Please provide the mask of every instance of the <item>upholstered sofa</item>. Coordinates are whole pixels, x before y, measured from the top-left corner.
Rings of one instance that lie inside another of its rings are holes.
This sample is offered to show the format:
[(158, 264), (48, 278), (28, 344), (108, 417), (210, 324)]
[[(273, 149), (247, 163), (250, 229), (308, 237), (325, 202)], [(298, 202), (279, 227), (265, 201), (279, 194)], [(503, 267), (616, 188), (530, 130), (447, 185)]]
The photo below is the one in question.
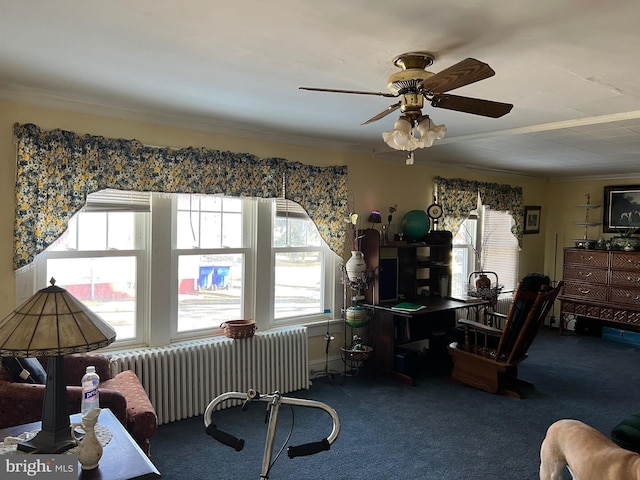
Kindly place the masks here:
[[(80, 412), (81, 394), (81, 379), (88, 365), (94, 365), (100, 378), (100, 407), (110, 409), (132, 436), (146, 454), (150, 455), (150, 439), (157, 431), (157, 417), (156, 412), (138, 378), (133, 371), (124, 371), (111, 378), (109, 359), (104, 355), (92, 353), (65, 356), (64, 360), (69, 412), (71, 414)], [(16, 382), (7, 368), (0, 367), (0, 428), (12, 426), (41, 420), (45, 385), (41, 384), (24, 383)], [(47, 359), (43, 358), (40, 361), (46, 370)]]

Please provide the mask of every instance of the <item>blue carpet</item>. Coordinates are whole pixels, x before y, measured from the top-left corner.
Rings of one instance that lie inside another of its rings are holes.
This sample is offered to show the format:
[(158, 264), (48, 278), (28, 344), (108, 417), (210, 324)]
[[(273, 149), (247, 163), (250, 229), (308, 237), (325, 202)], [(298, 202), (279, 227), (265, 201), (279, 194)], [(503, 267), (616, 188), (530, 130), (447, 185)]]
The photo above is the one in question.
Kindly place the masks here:
[[(419, 376), (416, 387), (405, 386), (362, 369), (357, 377), (315, 379), (311, 388), (291, 395), (322, 401), (336, 409), (342, 422), (341, 434), (331, 450), (311, 456), (289, 459), (285, 451), (271, 469), (270, 478), (275, 479), (416, 479), (533, 480), (538, 478), (539, 448), (549, 425), (560, 418), (574, 418), (584, 421), (608, 436), (611, 428), (628, 415), (640, 411), (640, 351), (637, 347), (592, 337), (558, 335), (556, 330), (544, 330), (538, 336), (520, 370), (520, 377), (532, 381), (536, 387), (526, 399), (519, 400), (490, 394), (450, 382), (447, 375), (425, 373)], [(215, 413), (215, 423), (223, 430), (245, 439), (245, 448), (239, 453), (205, 435), (202, 416), (161, 426), (150, 444), (153, 460), (165, 479), (230, 479), (259, 478), (266, 435), (265, 403), (256, 403), (243, 413), (238, 406)], [(331, 432), (330, 418), (319, 410), (294, 407), (294, 430), (289, 446), (321, 440)], [(292, 415), (288, 407), (282, 407), (274, 453), (280, 448), (291, 426)]]

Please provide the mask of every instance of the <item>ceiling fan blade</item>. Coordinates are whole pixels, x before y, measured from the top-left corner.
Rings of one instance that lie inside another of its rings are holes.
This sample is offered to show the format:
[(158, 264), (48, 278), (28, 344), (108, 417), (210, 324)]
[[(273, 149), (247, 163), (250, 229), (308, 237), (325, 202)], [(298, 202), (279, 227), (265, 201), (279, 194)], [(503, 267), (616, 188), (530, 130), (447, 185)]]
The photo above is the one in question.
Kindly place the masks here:
[(435, 74), (422, 82), (422, 87), (424, 91), (436, 94), (446, 92), (490, 77), (495, 75), (495, 71), (487, 64), (472, 58), (468, 58), (443, 70)]
[(378, 92), (358, 91), (354, 90), (332, 89), (323, 88), (307, 87), (299, 87), (299, 89), (304, 90), (324, 92), (353, 94), (370, 95), (389, 97), (393, 97), (394, 98), (398, 96), (397, 94), (382, 92)]
[(401, 102), (398, 102), (398, 103), (391, 105), (381, 112), (370, 118), (362, 123), (361, 124), (361, 125), (365, 125), (371, 123), (380, 119), (386, 116), (396, 110), (401, 106)]
[(444, 95), (438, 95), (433, 98), (431, 102), (432, 106), (434, 107), (458, 111), (478, 115), (495, 118), (499, 118), (510, 112), (513, 107), (512, 104), (503, 103), (480, 99), (446, 94)]

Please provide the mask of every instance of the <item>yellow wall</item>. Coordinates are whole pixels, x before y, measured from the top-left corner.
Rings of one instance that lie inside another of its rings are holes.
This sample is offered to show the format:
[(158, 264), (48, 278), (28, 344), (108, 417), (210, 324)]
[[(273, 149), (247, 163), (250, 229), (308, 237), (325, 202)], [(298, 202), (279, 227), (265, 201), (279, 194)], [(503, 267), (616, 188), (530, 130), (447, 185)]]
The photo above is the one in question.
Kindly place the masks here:
[[(583, 212), (574, 206), (584, 202), (584, 194), (591, 193), (595, 201), (601, 202), (603, 185), (613, 183), (602, 181), (549, 183), (545, 180), (485, 173), (474, 170), (460, 170), (438, 167), (405, 166), (402, 161), (395, 163), (379, 160), (370, 155), (357, 155), (220, 135), (162, 124), (22, 104), (0, 100), (0, 219), (0, 317), (8, 314), (15, 306), (15, 291), (12, 264), (14, 206), (15, 146), (12, 139), (13, 123), (33, 123), (46, 130), (57, 128), (106, 137), (136, 139), (148, 145), (180, 147), (193, 146), (252, 153), (261, 157), (274, 156), (317, 165), (347, 164), (349, 171), (349, 187), (354, 193), (357, 212), (364, 216), (373, 208), (379, 209), (385, 216), (388, 206), (398, 204), (398, 210), (393, 221), (399, 221), (406, 212), (413, 209), (425, 209), (433, 200), (433, 176), (458, 177), (518, 185), (523, 187), (525, 205), (542, 205), (541, 234), (525, 235), (520, 260), (520, 273), (541, 271), (553, 277), (555, 234), (558, 233), (560, 246), (571, 245), (570, 239), (582, 237), (581, 229), (573, 227), (572, 220), (580, 220)], [(310, 345), (311, 360), (324, 358), (324, 340), (320, 336)], [(557, 263), (561, 266), (561, 255)]]
[[(640, 175), (629, 175), (623, 178), (591, 179), (579, 181), (554, 182), (550, 184), (548, 208), (551, 211), (546, 226), (548, 232), (545, 247), (547, 252), (545, 266), (549, 271), (553, 271), (553, 254), (555, 243), (555, 233), (558, 233), (557, 267), (557, 278), (562, 279), (562, 269), (563, 247), (574, 246), (574, 240), (583, 238), (585, 232), (584, 227), (576, 225), (574, 221), (583, 221), (585, 217), (585, 210), (577, 206), (587, 203), (586, 195), (591, 194), (590, 203), (601, 207), (589, 210), (589, 221), (602, 222), (603, 214), (604, 187), (614, 185), (635, 185), (640, 184)], [(616, 234), (604, 233), (601, 226), (588, 227), (588, 238), (594, 240), (601, 236), (607, 240)]]

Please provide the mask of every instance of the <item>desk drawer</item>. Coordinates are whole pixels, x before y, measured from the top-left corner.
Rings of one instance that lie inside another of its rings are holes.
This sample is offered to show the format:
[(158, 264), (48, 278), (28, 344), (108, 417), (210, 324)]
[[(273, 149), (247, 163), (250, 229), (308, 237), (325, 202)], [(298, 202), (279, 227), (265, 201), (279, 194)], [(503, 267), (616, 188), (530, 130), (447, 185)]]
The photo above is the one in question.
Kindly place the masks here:
[(605, 251), (585, 250), (565, 250), (565, 264), (571, 264), (584, 265), (594, 267), (601, 267), (605, 268), (608, 267), (609, 257), (609, 252)]
[(640, 254), (635, 253), (619, 252), (612, 252), (612, 270), (621, 270), (636, 271), (640, 272)]
[(563, 276), (565, 281), (568, 280), (575, 280), (580, 282), (584, 282), (600, 284), (607, 284), (607, 270), (587, 267), (573, 266), (565, 267)]
[(604, 285), (596, 285), (574, 282), (569, 281), (564, 283), (563, 296), (568, 296), (585, 300), (586, 301), (599, 301), (603, 302), (606, 301), (607, 295), (607, 287)]

